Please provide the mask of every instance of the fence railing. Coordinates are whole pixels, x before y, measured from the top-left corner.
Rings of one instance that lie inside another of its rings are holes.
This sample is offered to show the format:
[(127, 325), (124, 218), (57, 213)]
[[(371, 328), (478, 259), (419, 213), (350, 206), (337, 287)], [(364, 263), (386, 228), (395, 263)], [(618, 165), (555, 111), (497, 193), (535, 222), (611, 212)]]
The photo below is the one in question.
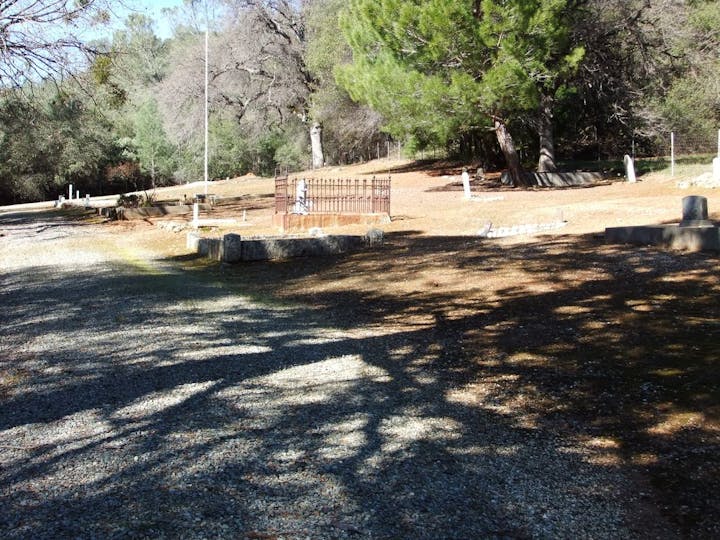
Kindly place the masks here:
[(383, 213), (390, 214), (390, 193), (391, 177), (364, 179), (308, 178), (280, 176), (275, 178), (275, 213), (280, 214), (330, 214), (368, 214)]

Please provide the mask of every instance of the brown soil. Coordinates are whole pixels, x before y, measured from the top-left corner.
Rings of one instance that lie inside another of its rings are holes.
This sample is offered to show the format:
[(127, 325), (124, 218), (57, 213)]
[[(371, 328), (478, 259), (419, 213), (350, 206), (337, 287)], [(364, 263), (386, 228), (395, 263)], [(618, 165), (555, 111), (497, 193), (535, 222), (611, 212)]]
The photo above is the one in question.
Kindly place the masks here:
[[(607, 226), (676, 223), (680, 218), (682, 197), (692, 194), (707, 196), (712, 218), (720, 219), (720, 196), (708, 189), (679, 190), (675, 179), (649, 174), (635, 184), (619, 183), (579, 189), (516, 191), (489, 183), (474, 186), (480, 197), (503, 196), (502, 201), (463, 201), (459, 177), (460, 167), (449, 163), (419, 170), (410, 162), (380, 162), (357, 167), (328, 169), (315, 173), (327, 176), (392, 175), (392, 223), (384, 227), (387, 241), (382, 248), (349, 256), (242, 265), (209, 265), (184, 252), (185, 235), (161, 232), (149, 224), (109, 224), (127, 233), (126, 240), (150, 246), (185, 262), (189, 271), (206, 272), (253, 296), (308, 305), (343, 325), (416, 332), (418, 345), (438, 352), (434, 361), (458, 381), (456, 399), (485, 408), (491, 404), (529, 430), (548, 430), (585, 445), (588, 461), (624, 470), (637, 478), (637, 497), (684, 536), (708, 537), (720, 534), (720, 311), (717, 254), (669, 252), (659, 248), (606, 245), (601, 236)], [(211, 191), (220, 195), (248, 195), (248, 199), (215, 211), (216, 217), (241, 216), (244, 208), (248, 223), (232, 228), (242, 234), (278, 233), (271, 227), (273, 180), (246, 177), (212, 184)], [(488, 221), (497, 227), (554, 222), (561, 215), (568, 225), (550, 234), (489, 240), (476, 235)], [(333, 232), (366, 232), (347, 227)]]

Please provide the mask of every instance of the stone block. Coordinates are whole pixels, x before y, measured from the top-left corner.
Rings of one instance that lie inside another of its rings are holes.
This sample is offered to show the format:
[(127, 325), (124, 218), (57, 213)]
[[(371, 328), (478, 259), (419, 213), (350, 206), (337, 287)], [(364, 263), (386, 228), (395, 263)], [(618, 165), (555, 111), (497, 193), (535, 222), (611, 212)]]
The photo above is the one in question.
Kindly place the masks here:
[(712, 227), (713, 223), (708, 220), (708, 211), (707, 198), (702, 196), (693, 196), (684, 197), (682, 200), (682, 220), (680, 223), (680, 227)]
[(676, 249), (691, 251), (720, 251), (720, 229), (716, 227), (681, 227), (677, 225), (657, 225), (655, 226), (644, 226), (614, 227), (605, 229), (605, 242), (612, 243), (642, 245), (656, 245)]
[(222, 248), (220, 256), (220, 260), (231, 263), (243, 260), (243, 241), (241, 236), (236, 234), (225, 234), (222, 239)]

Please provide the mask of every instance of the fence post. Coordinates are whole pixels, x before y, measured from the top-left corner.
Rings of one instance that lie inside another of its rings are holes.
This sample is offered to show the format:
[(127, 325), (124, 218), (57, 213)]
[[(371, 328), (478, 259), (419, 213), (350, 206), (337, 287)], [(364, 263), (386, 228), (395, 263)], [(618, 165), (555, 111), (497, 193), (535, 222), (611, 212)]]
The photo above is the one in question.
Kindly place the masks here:
[(674, 157), (674, 132), (671, 132), (671, 177), (674, 177), (675, 160)]

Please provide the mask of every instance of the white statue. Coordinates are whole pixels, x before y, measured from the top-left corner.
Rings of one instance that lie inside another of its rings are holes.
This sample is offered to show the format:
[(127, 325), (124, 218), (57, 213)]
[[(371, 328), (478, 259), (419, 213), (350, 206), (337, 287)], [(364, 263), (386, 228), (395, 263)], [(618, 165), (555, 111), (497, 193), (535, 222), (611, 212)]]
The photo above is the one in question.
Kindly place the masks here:
[(299, 214), (308, 214), (307, 195), (307, 184), (305, 179), (300, 179), (297, 184), (296, 189), (296, 200), (295, 204), (294, 213)]

